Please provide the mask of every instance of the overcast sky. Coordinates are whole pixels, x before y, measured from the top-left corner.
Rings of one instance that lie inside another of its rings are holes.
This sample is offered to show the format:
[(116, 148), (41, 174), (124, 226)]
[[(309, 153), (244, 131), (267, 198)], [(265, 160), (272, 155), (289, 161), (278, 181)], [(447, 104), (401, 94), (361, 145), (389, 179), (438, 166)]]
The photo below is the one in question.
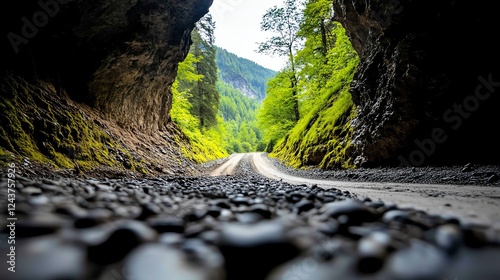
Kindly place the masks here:
[(216, 38), (216, 45), (229, 51), (241, 57), (249, 59), (267, 68), (277, 71), (281, 70), (284, 66), (286, 62), (286, 58), (282, 57), (275, 57), (258, 54), (256, 51), (258, 47), (258, 42), (262, 42), (271, 36), (271, 34), (260, 31), (260, 24), (262, 17), (269, 8), (276, 5), (281, 5), (282, 0), (215, 0), (210, 10), (216, 24), (215, 36)]

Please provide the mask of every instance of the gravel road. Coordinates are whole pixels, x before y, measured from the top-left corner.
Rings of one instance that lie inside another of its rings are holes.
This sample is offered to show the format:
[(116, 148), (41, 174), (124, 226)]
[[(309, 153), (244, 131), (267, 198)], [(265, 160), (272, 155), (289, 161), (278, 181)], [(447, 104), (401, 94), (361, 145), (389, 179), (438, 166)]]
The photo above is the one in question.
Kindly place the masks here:
[[(444, 184), (422, 178), (425, 183), (410, 183), (399, 180), (389, 181), (394, 177), (386, 177), (386, 182), (357, 182), (323, 178), (333, 178), (329, 176), (318, 176), (318, 173), (309, 174), (308, 178), (301, 177), (307, 172), (290, 171), (272, 160), (262, 153), (254, 153), (247, 155), (257, 172), (269, 178), (280, 180), (293, 184), (299, 184), (317, 185), (327, 189), (333, 187), (353, 192), (360, 198), (367, 197), (371, 199), (396, 204), (400, 207), (412, 208), (428, 212), (437, 215), (444, 215), (455, 216), (463, 222), (485, 225), (500, 229), (500, 218), (498, 214), (500, 209), (500, 186), (472, 184), (473, 182), (462, 180), (462, 184)], [(353, 170), (348, 174), (355, 174)]]
[[(332, 186), (327, 188), (306, 184), (295, 184), (263, 177), (253, 171), (252, 155), (243, 155), (233, 167), (229, 163), (221, 176), (132, 178), (67, 178), (54, 176), (49, 179), (33, 175), (17, 174), (13, 188), (4, 172), (0, 176), (0, 221), (2, 228), (0, 239), (0, 279), (53, 279), (112, 280), (117, 279), (232, 280), (265, 280), (398, 279), (497, 279), (500, 274), (500, 233), (492, 227), (475, 225), (447, 215), (438, 215), (360, 196), (349, 190)], [(15, 205), (14, 216), (10, 215), (8, 210), (9, 189), (15, 190)]]

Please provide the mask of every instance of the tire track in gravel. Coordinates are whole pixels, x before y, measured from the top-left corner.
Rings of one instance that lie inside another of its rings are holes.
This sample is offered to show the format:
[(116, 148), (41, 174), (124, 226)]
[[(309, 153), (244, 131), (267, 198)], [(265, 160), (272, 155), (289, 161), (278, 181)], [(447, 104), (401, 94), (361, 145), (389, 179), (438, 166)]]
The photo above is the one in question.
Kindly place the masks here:
[(303, 184), (314, 185), (327, 189), (334, 188), (350, 191), (360, 198), (367, 197), (374, 201), (380, 200), (386, 203), (392, 203), (402, 208), (411, 208), (424, 211), (434, 215), (443, 215), (455, 217), (463, 222), (483, 225), (500, 230), (500, 203), (498, 199), (500, 195), (500, 188), (487, 186), (423, 184), (393, 183), (335, 181), (304, 178), (286, 174), (278, 170), (263, 153), (252, 153), (250, 158), (252, 168), (258, 173), (268, 178), (278, 180), (297, 185)]
[(217, 176), (232, 175), (242, 159), (246, 154), (234, 154), (230, 156), (228, 160), (218, 167), (212, 171), (211, 171), (209, 175), (212, 176)]

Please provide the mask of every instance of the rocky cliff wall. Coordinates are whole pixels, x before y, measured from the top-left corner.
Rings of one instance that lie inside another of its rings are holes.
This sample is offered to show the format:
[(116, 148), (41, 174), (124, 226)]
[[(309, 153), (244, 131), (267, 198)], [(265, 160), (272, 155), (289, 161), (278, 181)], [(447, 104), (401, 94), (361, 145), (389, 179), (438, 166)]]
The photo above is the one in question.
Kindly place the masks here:
[(8, 71), (27, 80), (35, 79), (50, 82), (58, 89), (65, 91), (76, 101), (84, 102), (101, 111), (107, 118), (116, 121), (121, 127), (146, 132), (154, 132), (163, 128), (168, 121), (171, 96), (169, 90), (176, 73), (177, 63), (183, 60), (190, 46), (190, 33), (195, 24), (207, 11), (213, 0), (125, 0), (121, 1), (105, 0), (41, 0), (39, 1), (9, 1), (2, 4), (0, 35), (2, 35), (0, 56), (2, 61), (0, 71)]
[(399, 164), (418, 166), (426, 164), (442, 164), (466, 162), (498, 162), (500, 139), (497, 135), (500, 99), (497, 92), (500, 87), (498, 29), (493, 2), (484, 1), (474, 2), (445, 0), (441, 1), (423, 1), (405, 0), (383, 1), (379, 0), (365, 1), (339, 0), (334, 2), (335, 19), (341, 22), (346, 29), (354, 47), (360, 56), (361, 62), (351, 87), (354, 102), (359, 107), (359, 113), (354, 125), (354, 156), (358, 165)]
[(27, 158), (34, 162), (46, 163), (54, 167), (88, 171), (100, 166), (151, 174), (157, 172), (164, 173), (193, 172), (193, 163), (182, 158), (181, 149), (189, 149), (189, 142), (169, 120), (171, 101), (170, 87), (175, 77), (178, 63), (183, 60), (190, 47), (190, 33), (196, 23), (208, 10), (212, 0), (40, 0), (6, 1), (0, 10), (0, 164), (12, 161), (11, 154)]

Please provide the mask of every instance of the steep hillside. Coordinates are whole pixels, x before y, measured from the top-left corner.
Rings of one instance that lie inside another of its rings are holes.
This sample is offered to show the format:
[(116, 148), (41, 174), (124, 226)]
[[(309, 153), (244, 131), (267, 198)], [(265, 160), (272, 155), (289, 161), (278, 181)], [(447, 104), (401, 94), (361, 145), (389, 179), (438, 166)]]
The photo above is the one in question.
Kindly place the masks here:
[(262, 133), (257, 125), (256, 115), (261, 105), (259, 100), (244, 95), (239, 89), (235, 89), (233, 86), (222, 81), (218, 81), (217, 88), (221, 96), (221, 101), (220, 112), (224, 120), (225, 135), (224, 139), (226, 143), (226, 148), (229, 153), (237, 153), (263, 151), (264, 146)]
[(262, 101), (266, 95), (266, 84), (269, 79), (276, 75), (275, 71), (263, 67), (252, 61), (240, 57), (221, 48), (217, 48), (217, 63), (219, 70), (219, 76), (220, 80), (228, 84), (241, 91), (245, 96)]
[(265, 149), (265, 145), (262, 132), (258, 126), (257, 121), (257, 113), (261, 106), (261, 102), (265, 98), (268, 81), (277, 73), (273, 71), (265, 68), (250, 60), (242, 58), (221, 48), (218, 48), (217, 57), (219, 80), (217, 88), (221, 96), (220, 112), (224, 120), (226, 135), (226, 147), (229, 153), (236, 153), (262, 151)]

